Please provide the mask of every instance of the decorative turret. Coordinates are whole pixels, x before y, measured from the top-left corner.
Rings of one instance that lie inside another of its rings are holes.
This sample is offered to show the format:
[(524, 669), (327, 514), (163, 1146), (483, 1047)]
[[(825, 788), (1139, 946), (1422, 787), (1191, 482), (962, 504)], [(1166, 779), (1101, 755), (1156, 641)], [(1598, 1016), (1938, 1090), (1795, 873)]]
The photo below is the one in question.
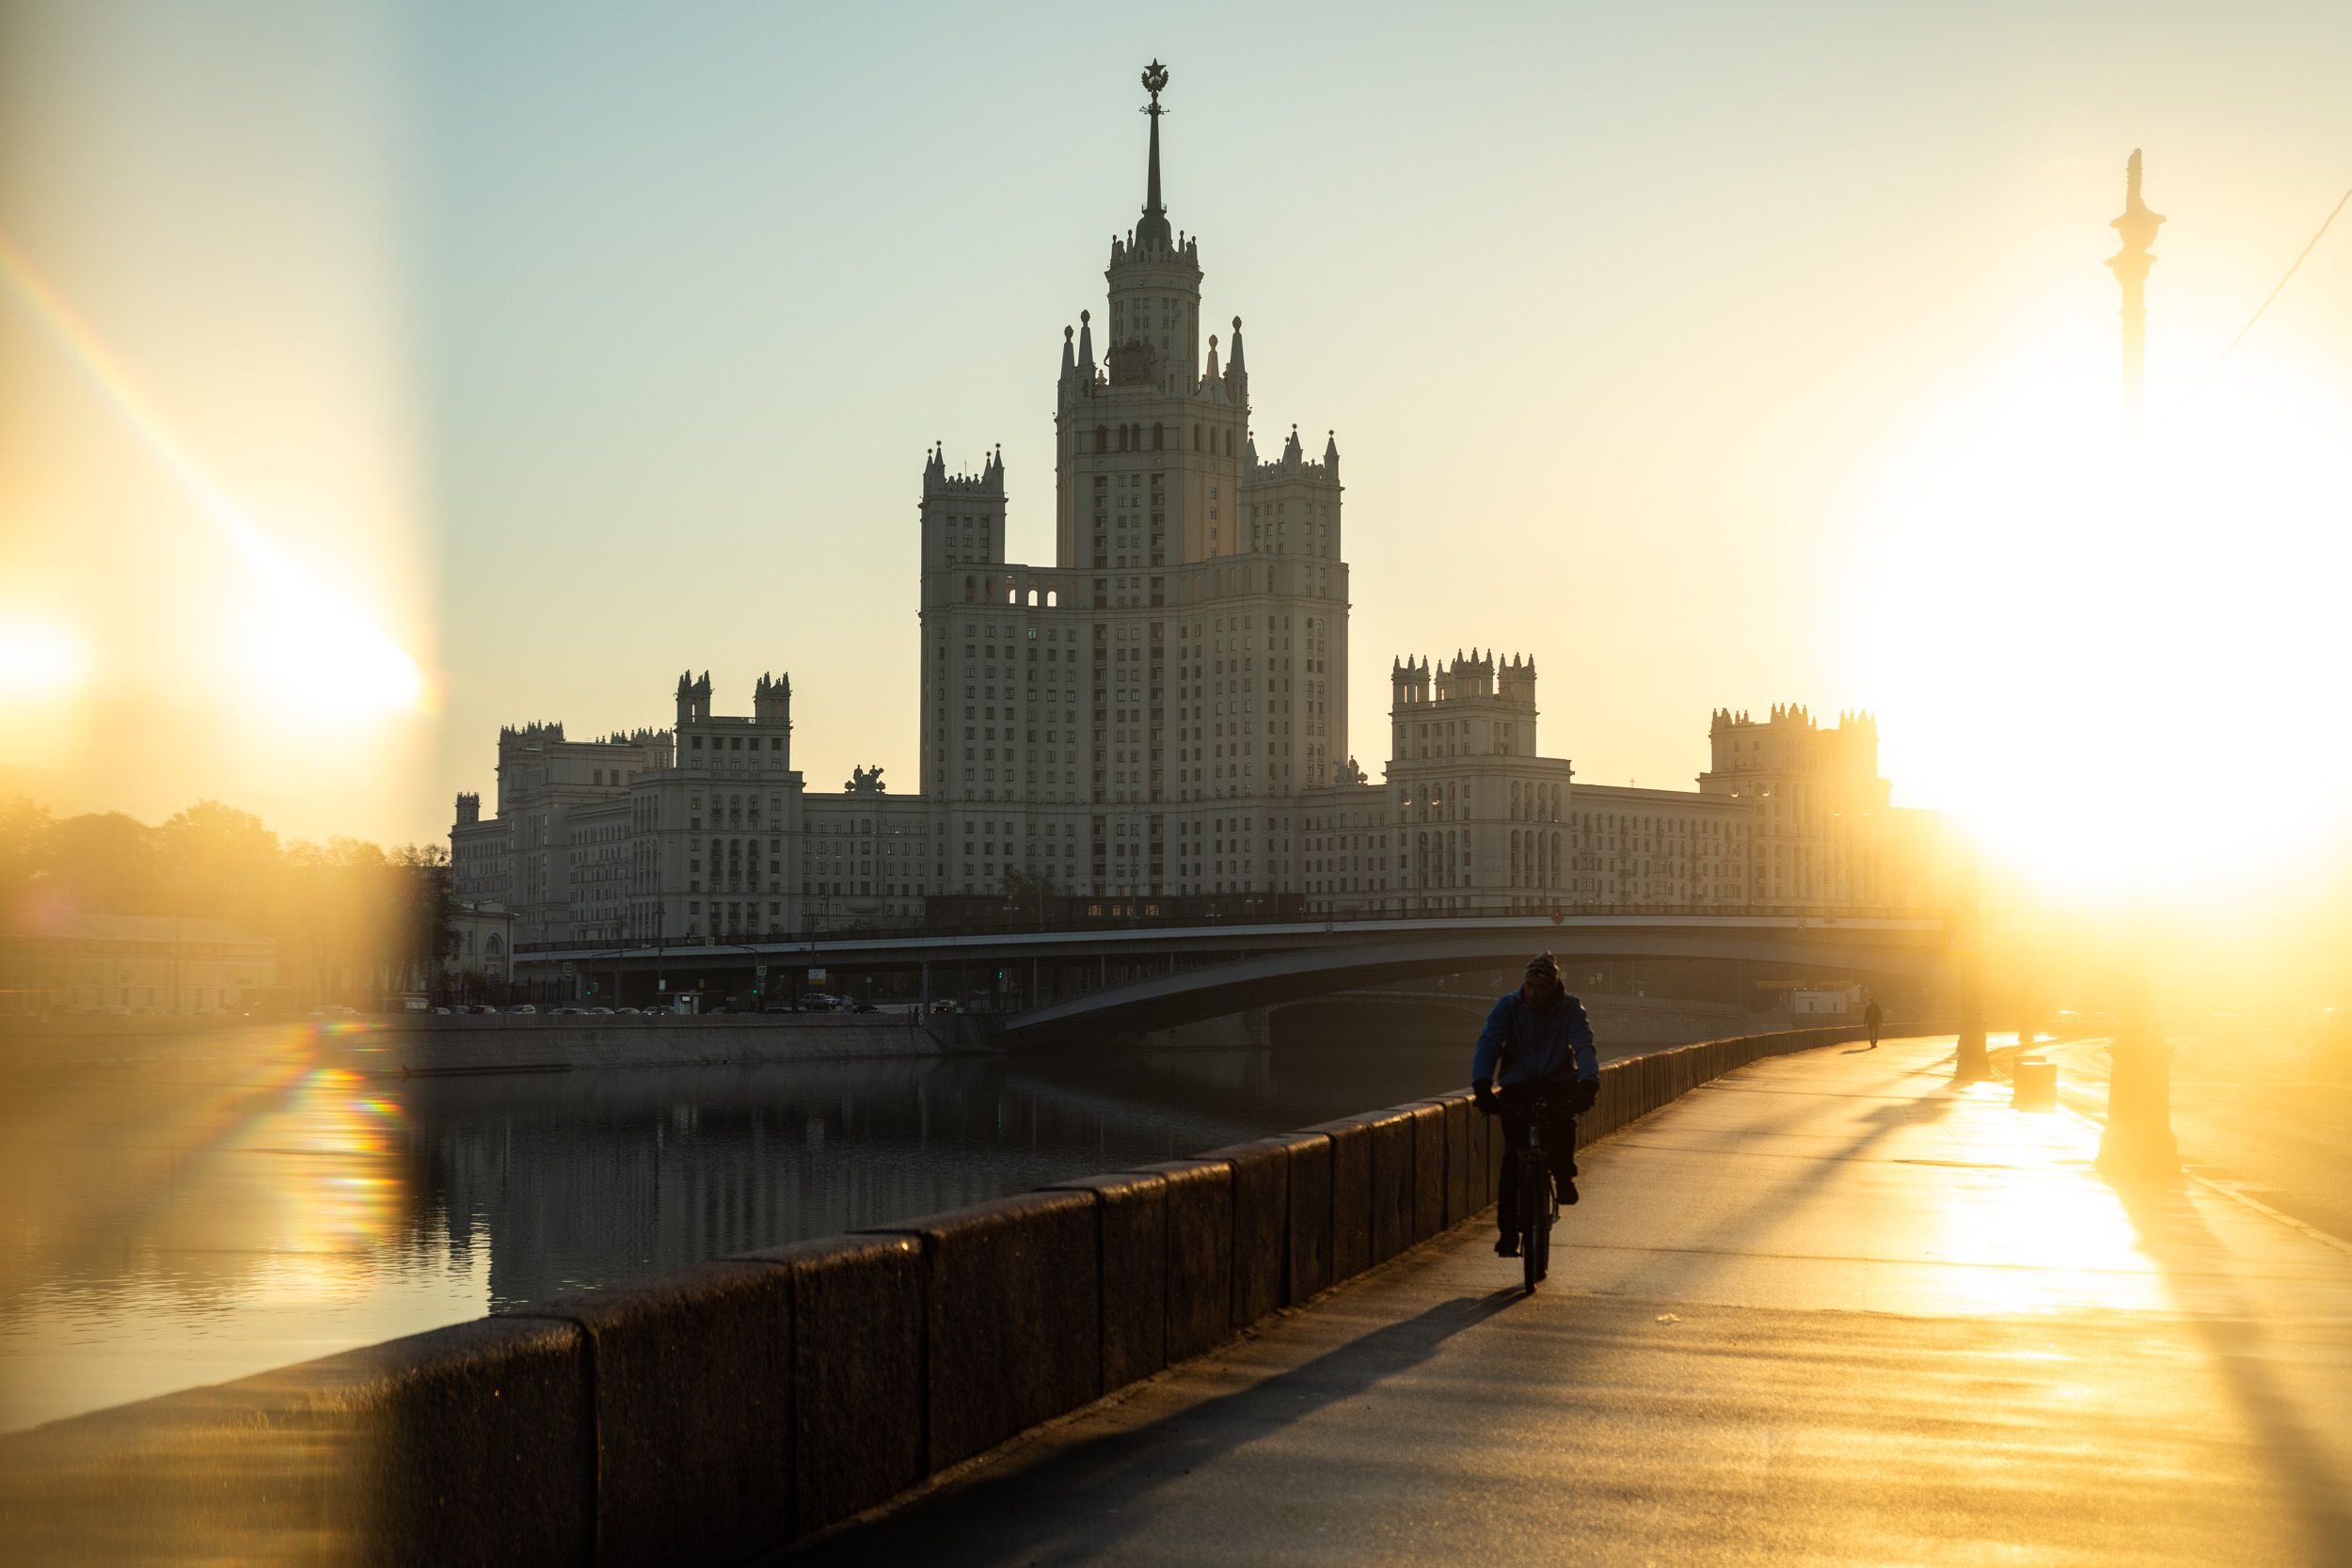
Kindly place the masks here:
[(1709, 717), (1710, 769), (1700, 777), (1701, 792), (1769, 796), (1785, 775), (1840, 781), (1862, 791), (1853, 800), (1860, 806), (1885, 805), (1888, 786), (1877, 774), (1878, 736), (1874, 718), (1865, 710), (1840, 714), (1837, 726), (1823, 729), (1804, 704), (1772, 704), (1764, 721), (1754, 720), (1748, 710), (1715, 709)]
[(1005, 466), (1000, 446), (989, 450), (978, 473), (948, 472), (942, 446), (935, 444), (926, 459), (918, 515), (922, 539), (922, 563), (926, 573), (953, 565), (1001, 562), (1004, 558), (1006, 512)]
[(682, 730), (691, 723), (707, 718), (710, 712), (711, 686), (709, 674), (707, 671), (696, 680), (689, 671), (681, 673), (675, 691), (677, 727)]
[(1518, 705), (1534, 708), (1535, 704), (1536, 667), (1534, 660), (1515, 655), (1508, 662), (1497, 668), (1497, 694), (1506, 701)]
[(455, 798), (455, 826), (462, 827), (477, 825), (480, 820), (480, 795), (476, 792), (459, 792)]
[(791, 688), (788, 673), (774, 675), (762, 673), (755, 684), (754, 698), (754, 721), (763, 724), (790, 724)]

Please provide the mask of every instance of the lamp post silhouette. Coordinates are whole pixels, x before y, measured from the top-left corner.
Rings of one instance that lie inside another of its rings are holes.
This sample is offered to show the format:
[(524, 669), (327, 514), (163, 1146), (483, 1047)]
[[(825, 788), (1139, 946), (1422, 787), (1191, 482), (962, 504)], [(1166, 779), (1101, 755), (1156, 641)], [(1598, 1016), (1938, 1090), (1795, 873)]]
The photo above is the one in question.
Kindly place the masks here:
[(2136, 148), (2127, 161), (2125, 211), (2110, 223), (2119, 231), (2123, 247), (2106, 261), (2121, 285), (2122, 404), (2126, 433), (2135, 439), (2141, 432), (2143, 417), (2145, 326), (2145, 281), (2154, 260), (2149, 249), (2165, 217), (2148, 208), (2142, 197), (2142, 152)]
[[(2147, 961), (2148, 908), (2143, 897), (2128, 936), (2117, 1033), (2111, 1044), (2108, 1109), (2098, 1159), (2099, 1168), (2110, 1176), (2148, 1180), (2178, 1176), (2178, 1149), (2169, 1120), (2169, 1052), (2154, 1006)], [(2122, 412), (2127, 437), (2136, 443), (2142, 431), (2145, 331), (2145, 280), (2154, 259), (2149, 249), (2165, 216), (2149, 210), (2142, 197), (2142, 153), (2136, 149), (2127, 162), (2125, 211), (2111, 222), (2123, 240), (2123, 248), (2106, 261), (2122, 287)]]
[(1977, 1082), (1992, 1077), (1987, 1047), (1983, 993), (1983, 932), (1977, 847), (1972, 839), (1963, 843), (1956, 915), (1952, 925), (1950, 944), (1956, 971), (1959, 1014), (1953, 1079), (1958, 1083)]

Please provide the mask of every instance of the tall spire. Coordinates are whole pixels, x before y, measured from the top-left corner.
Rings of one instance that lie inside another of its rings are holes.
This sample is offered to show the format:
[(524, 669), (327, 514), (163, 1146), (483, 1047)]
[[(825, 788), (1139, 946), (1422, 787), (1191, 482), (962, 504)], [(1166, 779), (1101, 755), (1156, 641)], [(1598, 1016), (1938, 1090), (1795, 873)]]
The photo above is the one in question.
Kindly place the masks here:
[(2125, 212), (2111, 222), (2122, 239), (2122, 249), (2106, 261), (2120, 282), (2122, 293), (2122, 401), (2127, 432), (2137, 436), (2142, 422), (2145, 332), (2145, 280), (2154, 259), (2149, 251), (2158, 229), (2167, 219), (2147, 207), (2141, 195), (2142, 153), (2137, 148), (2128, 159)]
[(1173, 236), (1163, 205), (1160, 165), (1159, 118), (1166, 112), (1159, 103), (1159, 94), (1168, 85), (1169, 71), (1155, 58), (1142, 74), (1141, 81), (1151, 95), (1151, 103), (1141, 110), (1150, 117), (1149, 152), (1146, 204), (1135, 236), (1138, 248), (1172, 249)]

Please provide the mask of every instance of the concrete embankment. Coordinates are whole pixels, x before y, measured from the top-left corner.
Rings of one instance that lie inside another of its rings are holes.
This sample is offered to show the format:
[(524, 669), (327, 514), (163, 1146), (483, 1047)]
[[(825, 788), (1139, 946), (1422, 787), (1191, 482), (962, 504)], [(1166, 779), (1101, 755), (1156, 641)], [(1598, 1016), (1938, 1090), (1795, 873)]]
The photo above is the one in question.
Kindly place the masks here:
[[(591, 1563), (742, 1560), (825, 1528), (1017, 1435), (1217, 1344), (1469, 1219), (1491, 1204), (1501, 1148), (1495, 1126), (1458, 1093), (862, 1233), (724, 1259), (641, 1283), (547, 1303), (247, 1379), (72, 1419), (0, 1439), (0, 1555), (30, 1561), (387, 1561)], [(1841, 1028), (1718, 1040), (1608, 1064), (1584, 1138), (1604, 1137), (1714, 1077), (1760, 1058), (1852, 1038)]]
[(16, 1066), (180, 1069), (248, 1061), (258, 1043), (296, 1033), (314, 1047), (319, 1061), (374, 1076), (522, 1072), (615, 1068), (743, 1065), (951, 1054), (987, 1051), (976, 1021), (959, 1016), (875, 1011), (867, 1014), (797, 1014), (626, 1017), (472, 1015), (278, 1021), (72, 1021), (60, 1025), (20, 1027), (0, 1037), (0, 1060)]

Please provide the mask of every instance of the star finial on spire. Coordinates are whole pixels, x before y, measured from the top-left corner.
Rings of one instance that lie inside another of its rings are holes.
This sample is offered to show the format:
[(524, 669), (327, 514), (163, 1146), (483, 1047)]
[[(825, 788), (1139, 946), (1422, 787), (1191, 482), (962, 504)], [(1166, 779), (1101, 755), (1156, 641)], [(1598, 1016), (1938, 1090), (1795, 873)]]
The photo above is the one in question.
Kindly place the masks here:
[(1158, 119), (1166, 112), (1158, 101), (1168, 81), (1168, 70), (1155, 58), (1142, 74), (1141, 81), (1151, 95), (1151, 103), (1141, 110), (1151, 117), (1146, 205), (1143, 210), (1143, 221), (1136, 228), (1135, 242), (1143, 248), (1169, 249), (1173, 245), (1172, 231), (1166, 218), (1161, 188)]

